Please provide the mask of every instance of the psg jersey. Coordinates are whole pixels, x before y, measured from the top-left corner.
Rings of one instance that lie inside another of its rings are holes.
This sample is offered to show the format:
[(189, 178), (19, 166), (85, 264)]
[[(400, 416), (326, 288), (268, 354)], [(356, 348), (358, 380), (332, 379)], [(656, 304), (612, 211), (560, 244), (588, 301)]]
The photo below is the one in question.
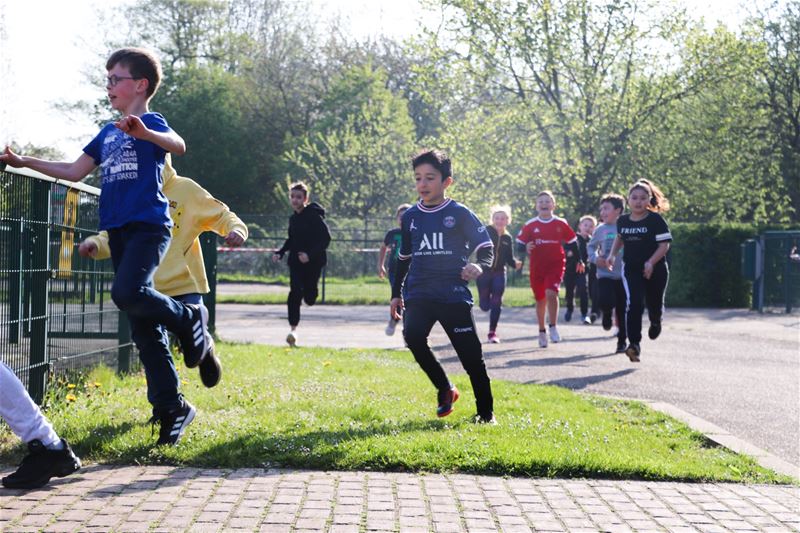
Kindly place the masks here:
[(448, 198), (441, 204), (434, 207), (426, 207), (420, 202), (405, 212), (401, 221), (402, 241), (399, 260), (412, 260), (403, 288), (403, 300), (423, 299), (446, 303), (473, 302), (467, 281), (461, 279), (461, 271), (468, 263), (469, 257), (475, 249), (493, 245), (485, 227), (470, 209)]

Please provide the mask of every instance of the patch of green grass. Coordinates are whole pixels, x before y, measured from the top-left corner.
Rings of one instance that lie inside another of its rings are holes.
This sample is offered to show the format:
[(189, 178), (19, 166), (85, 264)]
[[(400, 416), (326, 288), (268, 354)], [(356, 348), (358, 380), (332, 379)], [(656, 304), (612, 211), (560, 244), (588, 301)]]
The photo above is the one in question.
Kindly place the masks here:
[[(324, 304), (336, 305), (388, 305), (390, 298), (391, 289), (387, 281), (375, 277), (371, 278), (344, 279), (332, 278), (326, 280)], [(282, 290), (251, 294), (217, 294), (216, 303), (267, 304), (285, 304), (289, 289), (288, 283), (282, 283), (275, 279), (264, 285), (279, 285)], [(508, 307), (525, 307), (534, 305), (531, 289), (527, 287), (507, 287), (504, 294), (503, 304)], [(477, 303), (477, 290), (473, 284), (470, 288)], [(322, 303), (322, 286), (320, 282), (320, 299), (318, 303)]]
[[(637, 403), (578, 394), (556, 387), (493, 381), (498, 426), (473, 425), (474, 398), (466, 375), (452, 375), (462, 394), (453, 414), (443, 419), (435, 418), (435, 391), (410, 354), (404, 351), (366, 350), (297, 349), (219, 343), (224, 370), (222, 383), (213, 389), (204, 389), (196, 372), (181, 369), (186, 397), (198, 408), (198, 415), (178, 447), (154, 447), (157, 436), (145, 423), (150, 414), (143, 374), (120, 378), (108, 369), (96, 369), (69, 390), (64, 383), (49, 395), (47, 414), (85, 460), (113, 463), (136, 464), (172, 464), (230, 468), (271, 466), (343, 470), (356, 469), (402, 471), (453, 471), (504, 475), (753, 482), (791, 482), (788, 478), (759, 467), (754, 460), (710, 444), (705, 437), (677, 421)], [(0, 462), (13, 463), (19, 460), (23, 449), (7, 430), (0, 430)]]

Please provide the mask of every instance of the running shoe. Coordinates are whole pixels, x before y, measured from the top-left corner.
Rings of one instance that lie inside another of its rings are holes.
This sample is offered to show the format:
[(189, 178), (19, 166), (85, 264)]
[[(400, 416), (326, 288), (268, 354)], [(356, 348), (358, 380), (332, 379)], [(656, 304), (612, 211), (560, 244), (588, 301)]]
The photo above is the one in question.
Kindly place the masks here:
[(52, 477), (64, 477), (75, 472), (81, 468), (81, 463), (79, 459), (74, 453), (66, 440), (61, 439), (62, 450), (49, 450), (40, 440), (36, 439), (28, 443), (29, 452), (23, 459), (18, 469), (2, 479), (2, 486), (11, 489), (34, 489), (46, 485)]
[(608, 313), (604, 312), (603, 314), (602, 312), (602, 326), (605, 331), (608, 331), (612, 329), (613, 324), (613, 320), (610, 312)]
[(593, 324), (595, 323), (598, 317), (597, 313), (593, 312), (590, 315), (590, 323)]
[(648, 333), (649, 338), (653, 340), (657, 339), (661, 332), (662, 327), (660, 321), (651, 321), (649, 328)]
[(197, 366), (205, 356), (208, 350), (207, 333), (208, 309), (204, 306), (193, 304), (185, 304), (191, 310), (191, 319), (187, 327), (179, 339), (184, 357), (184, 364), (189, 368), (193, 368)]
[(494, 331), (490, 331), (488, 334), (488, 342), (496, 344), (496, 343), (500, 343), (500, 339)]
[(627, 352), (626, 351), (626, 345), (625, 341), (618, 341), (617, 344), (615, 353), (618, 354)]
[(545, 349), (548, 345), (547, 333), (543, 331), (541, 331), (538, 336), (539, 346), (540, 347)]
[(296, 331), (290, 331), (286, 338), (286, 342), (288, 343), (290, 347), (295, 348), (296, 346), (298, 336), (297, 335)]
[(626, 348), (625, 352), (631, 362), (640, 362), (640, 354), (641, 352), (639, 344), (632, 343)]
[(592, 322), (589, 316), (585, 315), (583, 315), (582, 318), (582, 322), (586, 325), (590, 325)]
[(388, 336), (393, 336), (395, 333), (398, 322), (394, 318), (390, 318), (385, 329), (385, 334)]
[(493, 413), (488, 416), (483, 416), (479, 414), (476, 414), (473, 419), (473, 423), (478, 424), (497, 425), (497, 421)]
[(160, 430), (157, 445), (176, 445), (181, 438), (186, 428), (193, 420), (196, 414), (196, 409), (187, 401), (183, 399), (183, 405), (177, 408), (154, 415), (151, 419), (151, 423), (160, 422)]
[(452, 384), (451, 388), (445, 391), (439, 391), (437, 395), (438, 402), (437, 413), (438, 418), (444, 417), (452, 413), (453, 409), (453, 404), (459, 399), (459, 393), (457, 388)]
[(221, 364), (215, 353), (215, 343), (209, 334), (208, 344), (209, 342), (209, 349), (206, 355), (200, 363), (199, 368), (199, 372), (201, 380), (206, 387), (211, 388), (218, 384), (221, 378)]
[(567, 322), (570, 322), (573, 314), (573, 310), (571, 309), (567, 309), (564, 316), (564, 320)]
[(561, 341), (561, 338), (558, 331), (556, 326), (552, 324), (549, 328), (549, 331), (550, 339), (553, 343), (557, 343)]

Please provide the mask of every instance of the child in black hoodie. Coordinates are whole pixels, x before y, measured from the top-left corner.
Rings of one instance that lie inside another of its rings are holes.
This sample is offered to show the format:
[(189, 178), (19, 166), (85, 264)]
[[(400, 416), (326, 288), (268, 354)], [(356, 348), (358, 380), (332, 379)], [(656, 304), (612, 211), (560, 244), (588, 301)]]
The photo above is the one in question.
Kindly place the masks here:
[(289, 219), (288, 237), (284, 244), (273, 256), (273, 261), (280, 261), (286, 252), (289, 252), (288, 263), (290, 270), (290, 290), (287, 302), (289, 323), (291, 330), (286, 339), (288, 345), (295, 347), (297, 340), (296, 328), (300, 320), (300, 306), (303, 299), (309, 307), (314, 304), (318, 295), (318, 281), (327, 259), (326, 250), (331, 240), (330, 231), (324, 220), (325, 210), (316, 202), (309, 203), (309, 189), (305, 183), (297, 182), (290, 185), (290, 202), (295, 213)]

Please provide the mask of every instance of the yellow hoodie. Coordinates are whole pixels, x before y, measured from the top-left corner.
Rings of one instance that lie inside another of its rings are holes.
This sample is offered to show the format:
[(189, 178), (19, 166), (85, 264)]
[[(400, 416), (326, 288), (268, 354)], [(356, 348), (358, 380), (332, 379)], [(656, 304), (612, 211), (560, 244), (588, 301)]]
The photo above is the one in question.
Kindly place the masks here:
[[(154, 276), (155, 289), (169, 296), (176, 296), (194, 293), (204, 294), (210, 291), (205, 271), (200, 243), (198, 237), (203, 232), (212, 231), (224, 237), (233, 231), (239, 233), (245, 240), (248, 236), (248, 230), (245, 224), (222, 202), (216, 199), (194, 181), (188, 178), (178, 176), (171, 164), (171, 159), (168, 153), (162, 174), (163, 182), (163, 191), (169, 202), (170, 215), (173, 221), (172, 238), (168, 249)], [(94, 259), (105, 259), (110, 257), (107, 232), (101, 231), (98, 235), (90, 237), (86, 240), (94, 243), (98, 249)]]

